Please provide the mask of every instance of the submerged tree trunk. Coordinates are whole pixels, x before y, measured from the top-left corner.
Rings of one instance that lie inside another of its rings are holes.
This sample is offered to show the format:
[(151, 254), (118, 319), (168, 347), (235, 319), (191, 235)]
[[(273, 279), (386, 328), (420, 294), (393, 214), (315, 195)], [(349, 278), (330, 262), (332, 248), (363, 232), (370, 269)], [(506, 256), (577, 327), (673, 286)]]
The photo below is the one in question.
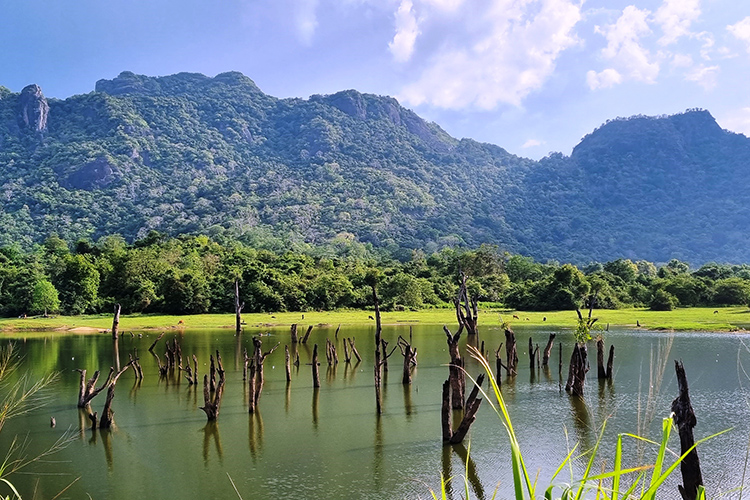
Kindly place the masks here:
[(517, 373), (517, 367), (518, 359), (515, 335), (511, 328), (505, 327), (504, 332), (506, 340), (505, 344), (506, 346), (506, 371), (508, 376), (515, 376)]
[(100, 374), (100, 370), (97, 370), (92, 378), (86, 381), (86, 369), (76, 369), (80, 374), (80, 381), (78, 402), (77, 406), (80, 408), (85, 408), (89, 407), (91, 400), (106, 388), (108, 387), (114, 373), (114, 368), (111, 368), (107, 378), (100, 388), (95, 388), (95, 386)]
[(586, 344), (576, 343), (571, 358), (570, 363), (568, 380), (565, 388), (571, 395), (582, 396), (584, 391), (585, 376), (588, 370), (587, 349)]
[(543, 354), (542, 365), (544, 366), (548, 366), (556, 334), (554, 333), (550, 333), (548, 341)]
[(615, 349), (614, 345), (611, 345), (610, 348), (607, 363), (606, 373), (606, 377), (608, 380), (612, 380), (613, 374), (613, 369), (614, 353)]
[(241, 313), (244, 308), (245, 304), (244, 302), (240, 303), (239, 287), (238, 280), (235, 280), (235, 311), (236, 319), (235, 323), (236, 329), (236, 333), (240, 334), (242, 326), (242, 322)]
[[(672, 403), (673, 420), (679, 431), (681, 450), (681, 454), (684, 454), (695, 444), (693, 430), (697, 422), (690, 400), (688, 384), (683, 364), (679, 361), (675, 361), (675, 367), (678, 383), (679, 395)], [(698, 487), (703, 484), (699, 458), (696, 450), (694, 447), (680, 463), (683, 485), (678, 485), (679, 492), (683, 500), (696, 500)]]
[(597, 376), (598, 380), (604, 380), (607, 378), (606, 371), (604, 363), (604, 343), (603, 338), (599, 337), (596, 341), (597, 353)]
[(133, 363), (132, 361), (127, 364), (114, 376), (109, 384), (105, 403), (99, 424), (99, 427), (103, 429), (111, 428), (114, 423), (114, 412), (111, 407), (114, 396), (115, 387), (118, 379)]
[(208, 375), (204, 375), (203, 391), (204, 393), (204, 406), (200, 407), (206, 414), (208, 421), (216, 421), (218, 418), (225, 382), (225, 373), (218, 349), (216, 352), (216, 362), (219, 379), (212, 397), (212, 391), (209, 391), (209, 386)]
[(112, 329), (112, 338), (117, 340), (119, 333), (119, 325), (120, 319), (121, 305), (118, 303), (114, 305), (114, 315)]
[(449, 367), (449, 378), (451, 389), (451, 402), (453, 409), (464, 409), (465, 386), (464, 361), (460, 356), (459, 341), (462, 329), (461, 326), (455, 335), (451, 334), (450, 330), (446, 326), (442, 326), (446, 335), (449, 349), (449, 354), (451, 359)]

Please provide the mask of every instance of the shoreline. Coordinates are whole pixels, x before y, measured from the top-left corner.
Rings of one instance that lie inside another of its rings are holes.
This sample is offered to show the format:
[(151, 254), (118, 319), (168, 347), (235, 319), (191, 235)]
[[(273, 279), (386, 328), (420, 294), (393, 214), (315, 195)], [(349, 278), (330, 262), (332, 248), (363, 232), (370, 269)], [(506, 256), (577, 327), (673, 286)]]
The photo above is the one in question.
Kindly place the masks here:
[[(750, 327), (750, 309), (742, 306), (719, 308), (687, 308), (670, 311), (652, 311), (643, 309), (595, 310), (594, 314), (602, 328), (610, 327), (665, 331), (741, 332)], [(288, 327), (292, 324), (321, 326), (354, 325), (375, 325), (371, 310), (344, 310), (339, 311), (286, 312), (276, 313), (250, 313), (242, 315), (244, 328), (277, 328)], [(0, 318), (0, 333), (35, 332), (55, 332), (84, 335), (109, 332), (112, 325), (112, 314), (23, 318)], [(234, 314), (207, 314), (182, 316), (134, 314), (120, 316), (120, 332), (139, 331), (217, 329), (234, 330)], [(556, 311), (538, 312), (516, 311), (501, 309), (480, 309), (479, 326), (500, 326), (504, 320), (512, 327), (531, 326), (557, 328), (575, 328), (577, 317), (575, 311)], [(383, 326), (404, 325), (456, 325), (456, 318), (454, 309), (424, 309), (416, 311), (382, 311), (382, 322)]]

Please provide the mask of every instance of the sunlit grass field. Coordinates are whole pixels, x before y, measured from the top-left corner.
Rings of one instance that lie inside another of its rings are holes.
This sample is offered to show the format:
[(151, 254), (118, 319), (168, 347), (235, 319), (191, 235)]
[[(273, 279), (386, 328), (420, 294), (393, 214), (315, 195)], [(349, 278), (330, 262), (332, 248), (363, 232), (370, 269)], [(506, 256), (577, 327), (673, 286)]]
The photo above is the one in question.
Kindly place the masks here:
[[(750, 310), (746, 307), (727, 307), (723, 308), (686, 308), (669, 311), (652, 311), (644, 309), (594, 310), (594, 316), (598, 318), (601, 325), (650, 329), (717, 331), (735, 331), (750, 327)], [(247, 327), (286, 326), (295, 323), (301, 325), (358, 325), (374, 323), (372, 311), (354, 310), (342, 310), (327, 312), (291, 312), (243, 314), (243, 320)], [(0, 331), (58, 330), (74, 333), (92, 333), (110, 329), (112, 325), (112, 314), (61, 316), (46, 318), (10, 318), (0, 319)], [(234, 328), (234, 314), (211, 314), (176, 316), (140, 314), (122, 315), (120, 322), (120, 331), (156, 329)], [(532, 326), (573, 327), (576, 323), (576, 311), (525, 312), (494, 308), (480, 308), (479, 325), (498, 325), (507, 320), (512, 326), (528, 325)], [(446, 308), (411, 311), (382, 312), (383, 324), (413, 324), (456, 325), (455, 310)]]

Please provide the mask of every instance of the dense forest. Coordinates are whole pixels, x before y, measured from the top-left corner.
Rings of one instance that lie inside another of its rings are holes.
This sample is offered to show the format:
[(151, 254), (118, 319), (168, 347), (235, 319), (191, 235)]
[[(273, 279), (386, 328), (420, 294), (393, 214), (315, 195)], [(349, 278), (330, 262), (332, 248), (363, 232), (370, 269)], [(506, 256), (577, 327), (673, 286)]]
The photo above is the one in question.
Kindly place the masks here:
[(444, 249), (429, 255), (417, 250), (405, 263), (391, 258), (384, 252), (350, 239), (339, 239), (335, 245), (312, 248), (303, 253), (289, 251), (278, 253), (257, 249), (238, 242), (224, 246), (205, 236), (185, 236), (172, 239), (155, 231), (129, 245), (121, 236), (106, 236), (95, 242), (80, 239), (73, 249), (62, 239), (54, 235), (27, 253), (16, 247), (0, 247), (0, 315), (110, 313), (115, 302), (121, 304), (125, 313), (145, 312), (179, 314), (234, 311), (234, 282), (238, 280), (246, 312), (301, 311), (372, 307), (371, 281), (376, 278), (382, 307), (389, 309), (452, 307), (461, 274), (466, 274), (469, 294), (486, 304), (521, 310), (564, 310), (579, 307), (587, 297), (596, 296), (596, 308), (643, 306), (661, 310), (682, 306), (728, 305), (747, 304), (750, 297), (750, 266), (707, 264), (692, 271), (687, 263), (674, 259), (659, 268), (650, 262), (620, 259), (579, 268), (571, 264), (535, 262), (532, 258), (500, 252), (496, 246), (483, 245), (473, 250)]
[(750, 262), (750, 247), (743, 242), (750, 229), (750, 139), (721, 129), (707, 111), (692, 110), (676, 116), (614, 119), (584, 138), (568, 157), (556, 152), (537, 162), (513, 155), (497, 146), (451, 137), (436, 124), (426, 122), (391, 98), (349, 91), (300, 99), (279, 99), (263, 93), (252, 80), (239, 73), (224, 73), (212, 78), (188, 73), (156, 78), (124, 72), (114, 79), (97, 81), (95, 91), (61, 100), (45, 98), (39, 86), (30, 85), (17, 94), (0, 86), (0, 244), (30, 250), (54, 233), (72, 246), (81, 238), (96, 241), (109, 234), (121, 234), (128, 244), (144, 239), (152, 229), (168, 235), (205, 235), (225, 246), (234, 241), (277, 252), (288, 248), (300, 253), (310, 246), (332, 245), (343, 238), (381, 249), (406, 262), (415, 250), (431, 255), (446, 247), (476, 248), (484, 243), (543, 261), (553, 259), (580, 264), (624, 258), (665, 262), (674, 257), (697, 266), (706, 262)]

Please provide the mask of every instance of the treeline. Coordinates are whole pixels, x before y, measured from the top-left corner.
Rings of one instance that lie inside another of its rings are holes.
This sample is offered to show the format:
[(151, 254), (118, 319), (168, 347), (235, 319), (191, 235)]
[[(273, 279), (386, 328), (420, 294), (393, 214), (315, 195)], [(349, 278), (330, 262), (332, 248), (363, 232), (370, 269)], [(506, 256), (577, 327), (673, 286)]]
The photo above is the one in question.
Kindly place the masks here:
[(460, 273), (467, 274), (469, 294), (483, 302), (518, 310), (567, 310), (580, 306), (583, 298), (596, 293), (598, 308), (645, 307), (662, 310), (682, 306), (711, 306), (747, 304), (750, 297), (750, 265), (707, 264), (694, 271), (684, 262), (673, 260), (660, 267), (646, 261), (617, 260), (579, 268), (571, 264), (539, 263), (530, 258), (500, 252), (497, 247), (485, 245), (473, 250), (447, 248), (429, 255), (415, 250), (408, 261), (398, 261), (353, 241), (340, 240), (338, 247), (314, 248), (307, 252), (274, 252), (238, 243), (220, 244), (205, 236), (168, 237), (154, 232), (130, 245), (121, 236), (107, 236), (94, 243), (82, 240), (72, 247), (55, 235), (28, 253), (13, 247), (0, 247), (0, 315), (10, 316), (64, 313), (70, 315), (111, 311), (113, 304), (120, 303), (124, 312), (183, 314), (234, 312), (234, 282), (238, 279), (246, 312), (298, 311), (372, 307), (369, 280), (378, 276), (380, 298), (384, 309), (397, 309), (450, 306), (455, 296)]

